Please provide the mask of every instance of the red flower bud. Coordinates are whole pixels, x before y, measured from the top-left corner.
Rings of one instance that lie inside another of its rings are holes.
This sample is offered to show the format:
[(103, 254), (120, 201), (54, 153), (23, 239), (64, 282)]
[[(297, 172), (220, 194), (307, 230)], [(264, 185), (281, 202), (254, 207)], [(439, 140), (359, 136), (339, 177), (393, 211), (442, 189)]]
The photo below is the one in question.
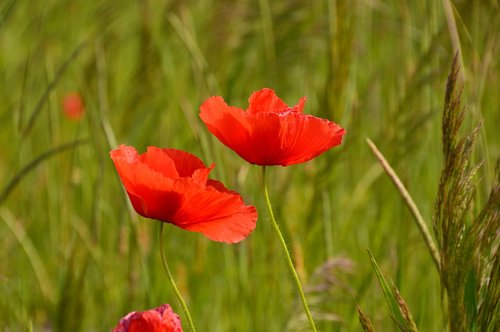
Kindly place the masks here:
[(178, 315), (174, 313), (170, 306), (167, 303), (154, 309), (140, 312), (131, 312), (120, 320), (119, 324), (114, 328), (112, 332), (183, 332), (180, 319)]
[(79, 121), (83, 115), (84, 111), (84, 105), (83, 100), (80, 94), (73, 92), (74, 93), (69, 93), (64, 96), (63, 103), (63, 107), (64, 113), (70, 120)]

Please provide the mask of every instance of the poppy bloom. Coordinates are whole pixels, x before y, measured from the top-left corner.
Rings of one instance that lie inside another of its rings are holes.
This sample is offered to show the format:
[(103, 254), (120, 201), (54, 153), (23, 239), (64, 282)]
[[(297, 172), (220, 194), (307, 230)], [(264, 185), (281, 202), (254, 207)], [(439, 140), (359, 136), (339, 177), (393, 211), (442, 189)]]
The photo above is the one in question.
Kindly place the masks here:
[(82, 117), (84, 110), (84, 104), (81, 95), (75, 92), (65, 94), (63, 101), (63, 106), (64, 114), (71, 120), (78, 121)]
[(178, 315), (174, 313), (169, 304), (165, 304), (153, 309), (141, 312), (131, 312), (120, 320), (119, 324), (114, 328), (112, 332), (183, 332), (180, 319)]
[(122, 145), (117, 149), (110, 152), (111, 157), (134, 208), (142, 216), (173, 224), (187, 230), (201, 233), (210, 239), (216, 241), (233, 243), (238, 242), (245, 238), (256, 227), (257, 213), (255, 207), (246, 205), (238, 193), (226, 189), (222, 183), (207, 178), (214, 165), (207, 168), (200, 159), (193, 155), (180, 150), (149, 147), (146, 153), (139, 155), (134, 147)]
[(331, 148), (341, 143), (345, 130), (333, 122), (302, 113), (306, 97), (301, 98), (296, 106), (289, 107), (277, 96), (273, 90), (267, 88), (253, 93), (249, 100), (249, 106), (246, 111), (236, 107), (228, 106), (221, 96), (215, 96), (206, 100), (200, 107), (200, 116), (210, 132), (216, 136), (221, 142), (233, 150), (244, 159), (250, 163), (260, 165), (277, 165), (286, 166), (305, 162), (312, 159)]

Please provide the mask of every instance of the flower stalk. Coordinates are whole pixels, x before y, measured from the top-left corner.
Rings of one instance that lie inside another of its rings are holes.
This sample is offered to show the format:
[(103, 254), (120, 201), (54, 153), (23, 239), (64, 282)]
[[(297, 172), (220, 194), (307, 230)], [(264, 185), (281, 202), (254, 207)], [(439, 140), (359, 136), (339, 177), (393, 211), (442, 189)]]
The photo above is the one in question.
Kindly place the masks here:
[(163, 234), (164, 223), (160, 222), (159, 240), (160, 252), (163, 267), (167, 275), (167, 277), (172, 287), (177, 298), (180, 303), (188, 322), (189, 327), (191, 332), (196, 332), (193, 321), (191, 315), (183, 298), (180, 292), (177, 287), (169, 268), (167, 262), (164, 251), (164, 247)]
[(269, 196), (267, 187), (266, 174), (266, 166), (262, 166), (263, 190), (266, 203), (269, 213), (273, 228), (275, 231), (279, 239), (284, 253), (288, 268), (292, 275), (295, 283), (307, 317), (311, 327), (312, 331), (317, 332), (316, 327), (307, 303), (301, 282), (295, 268), (287, 245), (281, 232), (278, 224), (275, 218), (272, 208)]

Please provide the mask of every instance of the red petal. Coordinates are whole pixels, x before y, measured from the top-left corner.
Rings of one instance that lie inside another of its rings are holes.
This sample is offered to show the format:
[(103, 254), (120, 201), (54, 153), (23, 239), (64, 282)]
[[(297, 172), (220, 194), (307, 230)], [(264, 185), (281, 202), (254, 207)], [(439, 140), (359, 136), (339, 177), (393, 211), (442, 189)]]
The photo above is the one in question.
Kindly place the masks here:
[(331, 148), (340, 144), (345, 133), (345, 130), (336, 124), (327, 120), (300, 113), (291, 113), (281, 119), (281, 128), (279, 133), (282, 149), (282, 155), (284, 158), (280, 160), (280, 164), (285, 166), (305, 162), (312, 159)]
[(207, 99), (200, 107), (200, 117), (206, 125), (209, 130), (213, 134), (225, 145), (232, 149), (247, 144), (250, 127), (244, 115), (243, 110), (235, 107), (231, 107), (226, 104), (222, 98), (217, 96)]
[[(210, 180), (211, 185), (207, 187), (205, 191), (197, 193), (193, 195), (186, 195), (182, 207), (175, 216), (176, 225), (187, 230), (201, 233), (215, 241), (232, 243), (239, 242), (251, 233), (255, 227), (257, 218), (257, 212), (254, 206), (246, 206), (239, 195), (224, 188), (222, 184), (212, 180)], [(223, 189), (219, 189), (221, 185)]]
[(215, 166), (215, 164), (212, 164), (209, 168), (205, 168), (197, 169), (193, 174), (191, 178), (195, 181), (203, 185), (207, 184), (208, 176), (211, 171)]
[(113, 161), (117, 160), (119, 159), (125, 161), (123, 162), (131, 163), (136, 162), (138, 158), (138, 154), (135, 148), (128, 146), (126, 146), (122, 144), (117, 149), (110, 151), (110, 155)]
[(164, 331), (161, 321), (161, 316), (159, 313), (152, 310), (134, 314), (129, 320), (127, 332), (159, 332)]
[(297, 112), (303, 112), (303, 108), (304, 108), (307, 97), (305, 96), (301, 98), (300, 97), (298, 104), (294, 106), (290, 109), (290, 111)]
[(208, 222), (202, 222), (182, 227), (187, 230), (201, 233), (211, 240), (220, 242), (233, 243), (238, 243), (247, 237), (254, 229), (256, 225), (257, 212), (254, 206), (242, 206), (238, 214), (222, 217), (219, 219)]
[(177, 170), (176, 163), (163, 149), (157, 147), (149, 146), (146, 153), (145, 153), (140, 156), (142, 162), (150, 168), (155, 171), (162, 174), (168, 178), (178, 178), (180, 175)]
[(145, 217), (172, 223), (179, 208), (183, 200), (183, 194), (167, 188), (164, 190), (153, 189), (147, 186), (136, 186), (131, 190), (127, 189), (127, 192), (134, 208), (138, 213)]
[(286, 166), (308, 161), (334, 146), (339, 145), (346, 131), (334, 123), (324, 119), (318, 118), (298, 112), (289, 112), (280, 114), (272, 113), (260, 113), (253, 116), (249, 116), (248, 120), (251, 125), (251, 135), (246, 145), (240, 145), (233, 149), (244, 159), (251, 163), (259, 165), (277, 165)]
[[(118, 149), (114, 150), (110, 153), (118, 173), (133, 205), (136, 211), (143, 216), (149, 218), (170, 221), (175, 213), (181, 201), (181, 195), (177, 192), (170, 190), (173, 186), (173, 180), (167, 177), (163, 174), (150, 167), (160, 168), (162, 166), (146, 154), (139, 156), (134, 148), (121, 145)], [(161, 150), (156, 148), (151, 150), (153, 154), (168, 164), (170, 158), (164, 159), (165, 154)], [(149, 164), (143, 163), (141, 159), (146, 160)]]
[[(276, 161), (282, 155), (281, 150), (281, 144), (279, 140), (280, 122), (280, 116), (276, 113), (263, 112), (253, 115), (246, 115), (246, 122), (250, 125), (244, 136), (231, 135), (233, 126), (229, 124), (220, 126), (221, 120), (216, 125), (219, 132), (224, 131), (227, 135), (227, 139), (221, 139), (211, 128), (208, 123), (207, 126), (210, 131), (216, 135), (224, 144), (233, 150), (244, 159), (252, 164), (263, 165), (276, 165)], [(231, 115), (225, 112), (224, 116), (228, 117)]]
[(175, 168), (181, 177), (188, 177), (192, 176), (195, 171), (199, 169), (205, 169), (206, 167), (204, 163), (200, 159), (194, 155), (184, 151), (170, 148), (160, 149), (171, 158), (175, 164)]
[(254, 114), (264, 112), (277, 112), (275, 113), (283, 112), (289, 110), (289, 108), (275, 93), (272, 89), (265, 88), (261, 90), (253, 93), (249, 99), (249, 106), (247, 110), (247, 114)]
[(126, 188), (135, 186), (137, 184), (143, 184), (154, 183), (159, 187), (167, 178), (161, 172), (161, 170), (157, 171), (153, 169), (142, 160), (145, 159), (145, 155), (139, 156), (135, 148), (127, 146), (120, 145), (118, 149), (111, 151), (110, 155), (114, 163), (120, 177)]
[(167, 329), (167, 331), (172, 332), (182, 332), (182, 328), (180, 319), (178, 315), (174, 313), (170, 306), (167, 304), (165, 304), (153, 309), (157, 311), (161, 314), (161, 319), (163, 324)]
[(171, 308), (167, 303), (156, 308), (140, 312), (131, 312), (121, 319), (118, 325), (113, 330), (113, 332), (182, 332), (182, 328), (179, 316), (173, 312)]
[(247, 145), (238, 146), (235, 150), (242, 158), (254, 164), (261, 165), (275, 165), (277, 160), (281, 159), (282, 154), (281, 149), (281, 143), (279, 139), (280, 123), (280, 115), (273, 113), (260, 113), (253, 116), (249, 116), (248, 120), (251, 125), (251, 133)]
[(235, 194), (239, 195), (237, 192), (230, 190), (225, 187), (222, 182), (216, 180), (210, 179), (208, 179), (206, 185), (214, 188), (218, 191), (221, 192), (223, 192), (231, 194)]

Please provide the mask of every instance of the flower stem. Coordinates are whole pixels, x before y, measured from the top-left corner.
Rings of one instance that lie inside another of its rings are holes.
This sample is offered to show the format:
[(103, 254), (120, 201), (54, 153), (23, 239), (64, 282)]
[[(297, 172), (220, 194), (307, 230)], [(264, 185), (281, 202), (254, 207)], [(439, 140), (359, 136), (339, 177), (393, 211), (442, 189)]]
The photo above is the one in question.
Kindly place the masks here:
[(291, 259), (290, 252), (288, 248), (281, 232), (278, 224), (274, 216), (269, 196), (267, 187), (266, 174), (266, 167), (262, 165), (262, 173), (264, 193), (265, 198), (267, 207), (269, 212), (273, 227), (279, 239), (286, 258), (287, 265), (289, 269), (292, 274), (294, 280), (298, 291), (307, 317), (311, 327), (312, 331), (317, 332), (316, 327), (308, 306), (301, 283), (298, 275)]
[(163, 231), (164, 222), (160, 222), (159, 240), (160, 252), (163, 267), (167, 275), (169, 281), (172, 287), (177, 298), (181, 305), (188, 322), (189, 327), (192, 332), (196, 332), (190, 313), (184, 300), (176, 285), (168, 266), (164, 252)]

